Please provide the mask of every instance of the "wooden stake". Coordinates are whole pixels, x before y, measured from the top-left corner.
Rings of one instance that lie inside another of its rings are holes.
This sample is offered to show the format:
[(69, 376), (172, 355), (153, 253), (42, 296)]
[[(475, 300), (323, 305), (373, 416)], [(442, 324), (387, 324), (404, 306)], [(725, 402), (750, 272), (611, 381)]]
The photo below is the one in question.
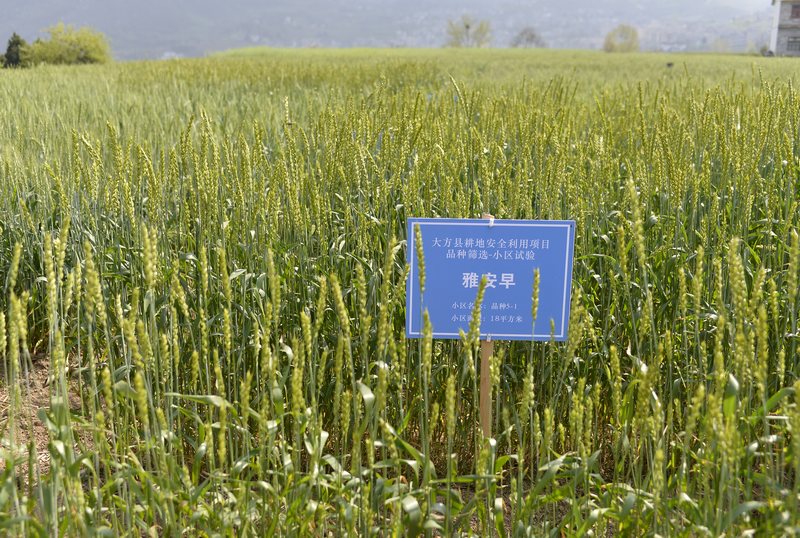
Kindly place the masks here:
[(492, 430), (491, 389), (492, 391), (490, 368), (491, 358), (494, 352), (494, 342), (483, 340), (481, 344), (480, 377), (480, 411), (480, 422), (482, 431), (485, 438), (490, 438), (492, 435)]
[[(492, 436), (491, 383), (491, 377), (490, 370), (491, 358), (494, 352), (494, 343), (490, 340), (482, 340), (481, 345), (480, 376), (479, 412), (481, 429), (485, 438), (489, 438)], [(492, 219), (494, 218), (491, 214), (485, 213), (482, 216), (483, 219)]]

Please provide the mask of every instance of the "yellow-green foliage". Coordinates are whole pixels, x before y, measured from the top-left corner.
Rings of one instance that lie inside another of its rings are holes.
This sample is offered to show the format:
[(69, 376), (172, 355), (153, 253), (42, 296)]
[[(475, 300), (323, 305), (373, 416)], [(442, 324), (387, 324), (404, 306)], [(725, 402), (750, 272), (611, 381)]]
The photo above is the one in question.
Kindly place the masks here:
[[(85, 535), (111, 529), (135, 534), (308, 535), (459, 533), (677, 535), (792, 534), (798, 520), (800, 445), (798, 326), (800, 115), (792, 61), (742, 57), (619, 55), (549, 51), (274, 51), (244, 51), (213, 59), (11, 71), (0, 77), (0, 277), (5, 286), (0, 315), (1, 382), (10, 408), (0, 408), (0, 529), (8, 534)], [(478, 217), (485, 212), (497, 217), (577, 220), (572, 324), (567, 344), (497, 342), (491, 365), (495, 439), (480, 438), (476, 326), (459, 341), (407, 341), (404, 336), (405, 254), (415, 240), (405, 236), (408, 216)], [(30, 367), (42, 361), (50, 368), (51, 406), (39, 412), (49, 443), (23, 445), (32, 424), (20, 419)]]
[(69, 65), (107, 63), (111, 60), (111, 49), (106, 37), (101, 33), (86, 27), (77, 28), (59, 23), (47, 29), (49, 35), (48, 39), (38, 39), (22, 48), (20, 54), (20, 62), (22, 66), (32, 66), (44, 64), (65, 64)]

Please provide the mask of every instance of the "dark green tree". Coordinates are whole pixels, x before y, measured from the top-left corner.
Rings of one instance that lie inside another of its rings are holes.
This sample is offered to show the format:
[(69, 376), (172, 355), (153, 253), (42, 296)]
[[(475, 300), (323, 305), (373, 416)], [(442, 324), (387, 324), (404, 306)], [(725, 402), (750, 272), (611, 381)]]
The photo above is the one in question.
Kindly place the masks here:
[(3, 67), (18, 67), (21, 62), (20, 58), (23, 50), (27, 45), (26, 41), (16, 33), (13, 33), (8, 42), (6, 52), (3, 58)]

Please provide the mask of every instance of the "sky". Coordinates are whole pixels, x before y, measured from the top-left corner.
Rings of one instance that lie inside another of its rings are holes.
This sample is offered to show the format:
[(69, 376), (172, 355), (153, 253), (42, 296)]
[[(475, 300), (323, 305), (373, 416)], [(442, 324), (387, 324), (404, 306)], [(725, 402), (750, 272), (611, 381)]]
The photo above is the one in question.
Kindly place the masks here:
[(709, 50), (722, 47), (734, 52), (757, 49), (767, 41), (771, 19), (771, 0), (320, 0), (23, 0), (0, 0), (0, 44), (15, 31), (30, 41), (44, 34), (42, 30), (58, 22), (95, 28), (109, 37), (115, 57), (120, 60), (182, 56), (201, 56), (227, 49), (248, 46), (301, 47), (437, 47), (444, 45), (447, 22), (467, 13), (492, 25), (492, 46), (508, 47), (514, 36), (526, 26), (535, 28), (551, 48), (600, 48), (606, 33), (618, 24), (627, 23), (639, 28), (643, 48), (650, 50)]
[[(760, 9), (766, 5), (769, 5), (770, 0), (720, 0), (719, 3), (733, 7), (737, 7), (748, 10), (752, 10), (754, 11)], [(665, 1), (669, 3), (669, 0)]]

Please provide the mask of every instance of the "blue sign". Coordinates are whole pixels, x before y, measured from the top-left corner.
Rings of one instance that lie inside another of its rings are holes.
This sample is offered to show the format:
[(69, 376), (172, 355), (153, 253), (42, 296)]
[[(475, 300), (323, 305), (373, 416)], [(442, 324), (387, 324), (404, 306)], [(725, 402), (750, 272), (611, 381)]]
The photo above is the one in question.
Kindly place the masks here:
[[(407, 337), (414, 338), (422, 337), (423, 311), (428, 310), (435, 339), (458, 339), (460, 330), (468, 332), (472, 311), (481, 279), (486, 275), (487, 285), (481, 308), (480, 339), (566, 341), (569, 320), (575, 227), (575, 221), (536, 221), (520, 220), (409, 218), (407, 224), (408, 236), (407, 260), (411, 268), (407, 286)], [(415, 225), (420, 227), (424, 255), (425, 289), (421, 294), (415, 234)], [(535, 268), (540, 270), (537, 317), (534, 324), (532, 310), (534, 275)]]

